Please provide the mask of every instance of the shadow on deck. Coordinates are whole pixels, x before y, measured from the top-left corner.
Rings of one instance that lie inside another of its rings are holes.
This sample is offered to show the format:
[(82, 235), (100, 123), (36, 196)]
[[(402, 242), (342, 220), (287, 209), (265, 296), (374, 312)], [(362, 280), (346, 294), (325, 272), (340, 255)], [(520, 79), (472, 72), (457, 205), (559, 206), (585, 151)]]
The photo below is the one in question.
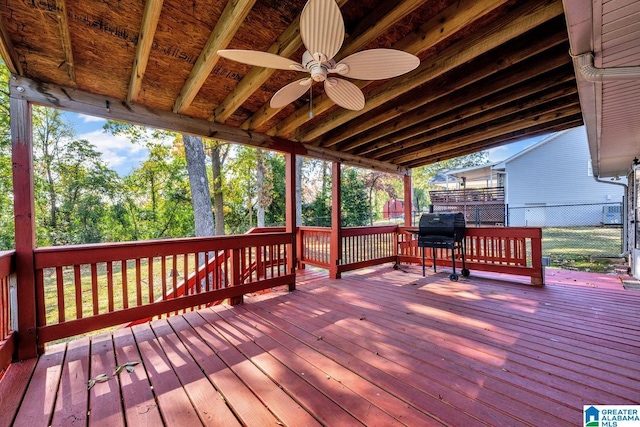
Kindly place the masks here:
[[(640, 292), (625, 290), (616, 276), (547, 270), (546, 287), (532, 287), (510, 278), (478, 273), (451, 283), (445, 271), (422, 278), (420, 267), (404, 267), (397, 271), (385, 266), (346, 273), (341, 280), (331, 280), (313, 273), (300, 275), (295, 293), (280, 291), (246, 297), (244, 305), (216, 307), (49, 347), (41, 358), (11, 365), (0, 385), (2, 425), (110, 425), (271, 425), (455, 425), (580, 425), (583, 405), (640, 403)], [(115, 366), (137, 361), (143, 362), (122, 371), (114, 376)], [(87, 389), (89, 380), (105, 373), (107, 380)], [(16, 417), (5, 417), (20, 402)]]

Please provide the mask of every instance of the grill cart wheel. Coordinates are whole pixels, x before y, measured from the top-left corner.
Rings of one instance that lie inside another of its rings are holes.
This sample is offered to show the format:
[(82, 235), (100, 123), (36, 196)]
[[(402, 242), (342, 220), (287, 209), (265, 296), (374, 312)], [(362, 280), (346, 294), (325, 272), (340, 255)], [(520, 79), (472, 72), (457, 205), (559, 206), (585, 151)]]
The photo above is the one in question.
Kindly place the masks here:
[(459, 276), (456, 274), (451, 273), (449, 277), (451, 281), (458, 281)]
[(461, 272), (463, 277), (469, 277), (470, 275), (470, 270), (465, 268), (463, 268)]

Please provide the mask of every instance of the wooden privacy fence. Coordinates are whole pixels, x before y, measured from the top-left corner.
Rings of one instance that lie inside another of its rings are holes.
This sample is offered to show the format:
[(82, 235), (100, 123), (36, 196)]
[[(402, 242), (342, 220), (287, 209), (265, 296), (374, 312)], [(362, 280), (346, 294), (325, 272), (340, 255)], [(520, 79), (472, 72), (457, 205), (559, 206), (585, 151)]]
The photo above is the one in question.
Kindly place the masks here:
[(292, 233), (260, 233), (248, 235), (89, 245), (35, 249), (36, 289), (38, 297), (38, 345), (54, 340), (129, 322), (182, 312), (228, 298), (238, 298), (244, 294), (281, 285), (295, 286), (295, 274), (285, 271), (285, 261), (294, 241)]
[(15, 346), (15, 335), (12, 325), (14, 313), (12, 308), (15, 304), (12, 302), (13, 296), (11, 290), (11, 285), (12, 277), (15, 273), (14, 258), (15, 251), (1, 251), (0, 254), (0, 371), (4, 369), (11, 361)]

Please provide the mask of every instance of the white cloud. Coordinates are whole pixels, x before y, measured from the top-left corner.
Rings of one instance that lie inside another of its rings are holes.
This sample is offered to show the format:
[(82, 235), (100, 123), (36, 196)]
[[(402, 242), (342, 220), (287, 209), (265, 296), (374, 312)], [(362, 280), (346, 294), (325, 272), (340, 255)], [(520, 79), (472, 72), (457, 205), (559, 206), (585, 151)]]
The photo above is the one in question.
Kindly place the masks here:
[(102, 123), (106, 122), (106, 119), (98, 117), (82, 114), (78, 114), (78, 118), (80, 118), (81, 119), (83, 123)]
[(107, 133), (100, 129), (76, 135), (76, 139), (81, 140), (86, 140), (96, 146), (96, 150), (102, 153), (102, 158), (107, 164), (111, 168), (122, 174), (129, 172), (147, 158), (147, 149), (141, 145), (130, 142), (126, 137)]

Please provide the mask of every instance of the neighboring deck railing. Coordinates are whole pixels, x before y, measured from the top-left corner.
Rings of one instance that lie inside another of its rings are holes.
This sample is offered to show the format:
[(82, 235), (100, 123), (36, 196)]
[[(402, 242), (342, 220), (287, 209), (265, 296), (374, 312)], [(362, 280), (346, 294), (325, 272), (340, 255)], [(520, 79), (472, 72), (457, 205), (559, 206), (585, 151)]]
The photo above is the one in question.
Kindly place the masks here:
[(16, 314), (13, 312), (14, 302), (11, 286), (12, 278), (15, 272), (14, 259), (15, 251), (0, 251), (0, 371), (10, 364), (15, 347), (15, 338), (13, 324), (13, 316)]
[(503, 203), (505, 199), (504, 187), (497, 187), (493, 188), (480, 188), (476, 189), (472, 188), (468, 189), (452, 190), (435, 190), (429, 192), (430, 199), (432, 204), (449, 204), (472, 203), (474, 204), (486, 202), (495, 203)]
[[(542, 285), (544, 278), (544, 272), (542, 264), (542, 232), (540, 228), (526, 227), (468, 227), (466, 231), (466, 265), (469, 270), (487, 271), (508, 274), (530, 276), (533, 284)], [(416, 263), (422, 263), (421, 249), (417, 245), (417, 238), (415, 234), (408, 232), (417, 228), (399, 227), (398, 246), (398, 258), (399, 262)], [(436, 265), (451, 266), (451, 261), (450, 251), (436, 250)], [(432, 266), (432, 249), (426, 248), (425, 264)], [(460, 251), (456, 251), (456, 265), (461, 267)]]
[[(294, 241), (293, 234), (278, 232), (244, 235), (108, 244), (84, 245), (68, 247), (40, 248), (35, 250), (36, 284), (38, 299), (38, 336), (39, 344), (145, 318), (166, 315), (202, 306), (214, 301), (240, 297), (244, 294), (281, 285), (295, 285), (295, 275), (286, 272), (283, 263)], [(210, 266), (203, 270), (202, 265)]]

